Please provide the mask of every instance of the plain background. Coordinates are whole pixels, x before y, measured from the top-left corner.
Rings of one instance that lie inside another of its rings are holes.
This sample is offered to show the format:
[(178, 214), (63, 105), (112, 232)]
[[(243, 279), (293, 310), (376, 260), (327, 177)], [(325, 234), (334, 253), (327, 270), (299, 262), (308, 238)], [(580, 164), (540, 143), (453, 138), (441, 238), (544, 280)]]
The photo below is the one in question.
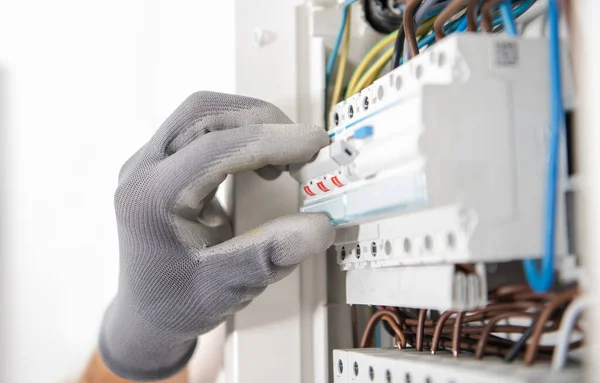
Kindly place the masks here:
[(0, 114), (2, 170), (2, 226), (0, 275), (2, 286), (2, 320), (0, 381), (17, 383), (58, 382), (76, 378), (93, 350), (103, 312), (116, 290), (118, 266), (117, 236), (112, 201), (120, 166), (138, 148), (145, 143), (160, 124), (188, 95), (197, 90), (234, 91), (234, 56), (233, 1), (172, 0), (126, 1), (36, 0), (32, 1), (0, 1)]

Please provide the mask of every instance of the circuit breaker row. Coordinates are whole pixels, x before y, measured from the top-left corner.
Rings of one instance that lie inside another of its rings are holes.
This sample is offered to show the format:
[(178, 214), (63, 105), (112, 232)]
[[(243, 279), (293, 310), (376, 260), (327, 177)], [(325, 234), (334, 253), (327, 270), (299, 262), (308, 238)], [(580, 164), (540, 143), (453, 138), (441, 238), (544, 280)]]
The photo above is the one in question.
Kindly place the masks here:
[(377, 349), (368, 349), (334, 350), (333, 359), (334, 383), (368, 383), (372, 382), (387, 383), (539, 383), (580, 382), (582, 377), (581, 369), (573, 368), (567, 368), (559, 372), (553, 372), (544, 364), (528, 366), (515, 362), (509, 365), (498, 359), (489, 357), (483, 360), (475, 360), (471, 355), (462, 355), (458, 358), (454, 358), (451, 353), (442, 352), (432, 355), (428, 352), (417, 352), (413, 350), (404, 350), (375, 348)]

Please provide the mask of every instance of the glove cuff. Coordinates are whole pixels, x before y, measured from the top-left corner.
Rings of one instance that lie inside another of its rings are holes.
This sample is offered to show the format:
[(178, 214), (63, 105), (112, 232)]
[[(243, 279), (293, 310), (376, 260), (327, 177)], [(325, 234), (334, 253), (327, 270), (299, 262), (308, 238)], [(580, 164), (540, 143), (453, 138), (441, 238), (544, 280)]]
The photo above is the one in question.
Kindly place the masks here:
[(174, 375), (184, 368), (194, 353), (198, 338), (186, 339), (156, 328), (143, 320), (129, 310), (124, 310), (123, 306), (113, 303), (106, 312), (100, 333), (98, 349), (101, 357), (106, 366), (115, 374), (125, 379), (137, 381), (150, 381), (166, 379)]
[(156, 370), (151, 370), (147, 368), (152, 366), (133, 366), (123, 363), (124, 361), (113, 358), (101, 336), (99, 344), (99, 353), (105, 365), (115, 374), (122, 378), (135, 381), (154, 381), (167, 379), (182, 370), (187, 364), (193, 355), (197, 343), (197, 339), (192, 340), (188, 346), (187, 344), (184, 352), (176, 363), (168, 367), (164, 367)]

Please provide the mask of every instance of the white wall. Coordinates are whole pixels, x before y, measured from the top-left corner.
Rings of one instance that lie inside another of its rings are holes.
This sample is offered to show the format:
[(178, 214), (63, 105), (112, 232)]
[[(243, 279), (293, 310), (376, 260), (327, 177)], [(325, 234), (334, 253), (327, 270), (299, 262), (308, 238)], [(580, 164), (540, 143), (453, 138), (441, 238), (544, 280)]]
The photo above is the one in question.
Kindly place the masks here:
[(118, 1), (89, 2), (78, 0), (0, 1), (0, 116), (2, 164), (2, 247), (0, 269), (4, 302), (1, 313), (4, 323), (0, 346), (5, 367), (0, 368), (0, 381), (13, 383), (56, 382), (76, 377), (92, 351), (103, 311), (116, 290), (118, 258), (112, 199), (120, 165), (147, 140), (165, 117), (192, 91), (204, 89), (232, 92), (234, 87), (233, 48), (233, 1), (184, 0)]

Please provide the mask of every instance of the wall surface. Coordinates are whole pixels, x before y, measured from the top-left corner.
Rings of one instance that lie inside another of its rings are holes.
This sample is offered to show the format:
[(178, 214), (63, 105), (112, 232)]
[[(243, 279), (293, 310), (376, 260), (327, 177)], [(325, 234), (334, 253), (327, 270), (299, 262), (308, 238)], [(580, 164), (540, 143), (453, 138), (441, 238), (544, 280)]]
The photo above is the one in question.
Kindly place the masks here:
[(193, 91), (204, 89), (232, 92), (234, 87), (233, 46), (233, 1), (150, 0), (87, 2), (74, 0), (0, 1), (0, 129), (2, 226), (0, 275), (2, 298), (2, 320), (0, 381), (16, 383), (58, 382), (76, 378), (93, 349), (102, 315), (116, 289), (118, 265), (117, 241), (112, 204), (112, 198), (121, 164), (148, 139), (170, 112)]

